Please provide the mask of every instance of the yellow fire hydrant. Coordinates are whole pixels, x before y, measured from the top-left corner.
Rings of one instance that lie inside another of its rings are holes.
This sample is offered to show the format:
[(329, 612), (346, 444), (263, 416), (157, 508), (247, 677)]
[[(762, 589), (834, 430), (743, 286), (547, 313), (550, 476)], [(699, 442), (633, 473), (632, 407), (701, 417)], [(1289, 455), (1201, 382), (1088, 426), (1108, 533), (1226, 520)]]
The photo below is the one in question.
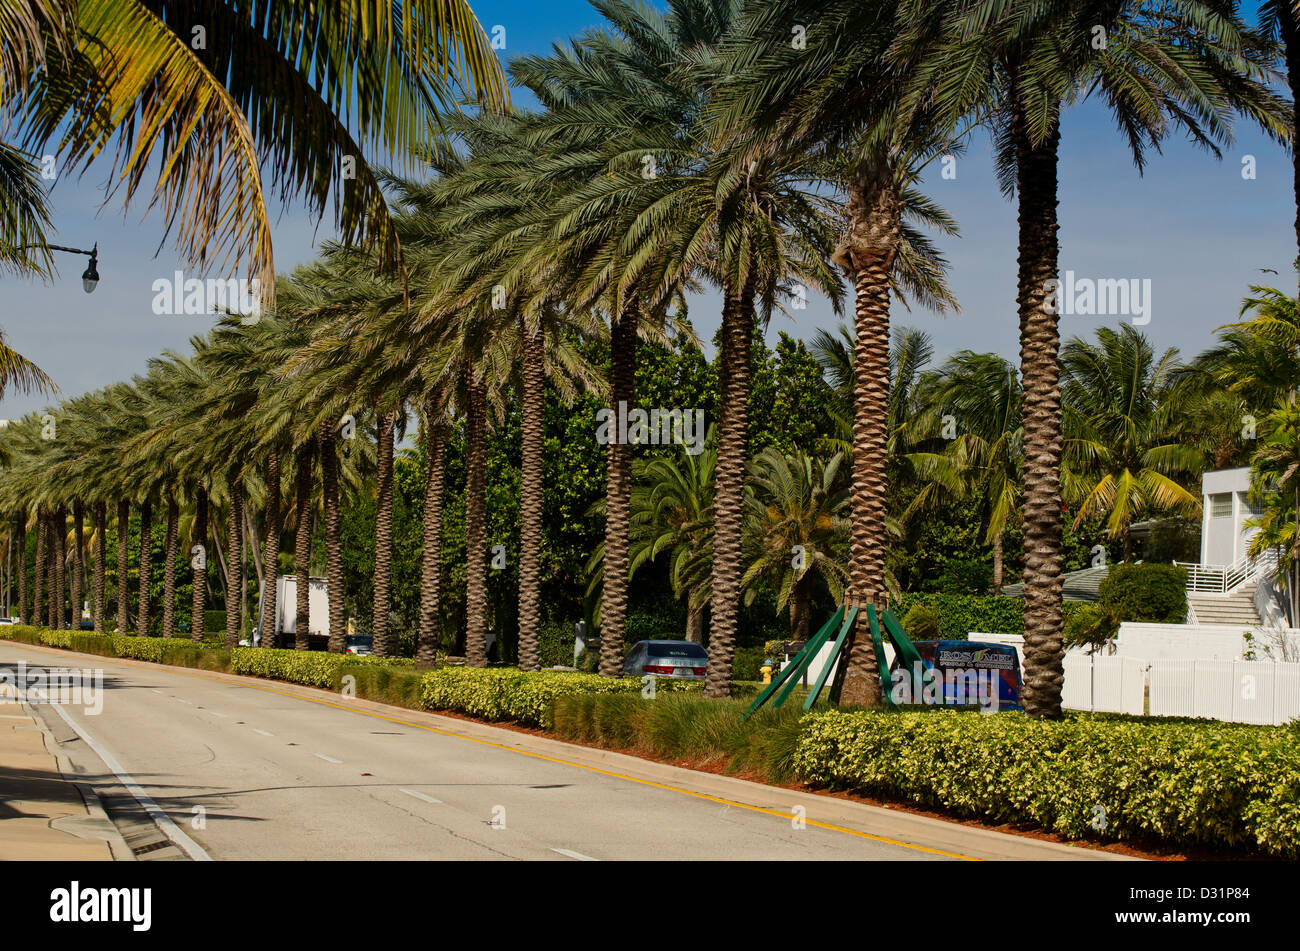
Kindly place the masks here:
[(772, 665), (771, 661), (770, 661), (760, 668), (763, 678), (763, 684), (770, 684), (774, 668)]

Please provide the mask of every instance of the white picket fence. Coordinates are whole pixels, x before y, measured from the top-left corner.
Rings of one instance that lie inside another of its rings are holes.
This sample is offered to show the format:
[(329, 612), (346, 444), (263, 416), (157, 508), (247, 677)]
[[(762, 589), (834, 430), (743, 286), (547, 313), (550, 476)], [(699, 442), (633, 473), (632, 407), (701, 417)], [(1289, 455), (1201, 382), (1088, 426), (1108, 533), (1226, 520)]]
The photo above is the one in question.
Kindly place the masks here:
[(1064, 661), (1063, 707), (1083, 711), (1211, 718), (1229, 722), (1280, 725), (1300, 716), (1300, 663), (1279, 663), (1264, 661), (1161, 659), (1145, 661), (1133, 657), (1068, 654)]
[(1062, 704), (1067, 708), (1086, 711), (1123, 713), (1140, 715), (1144, 713), (1146, 663), (1135, 658), (1119, 656), (1096, 656), (1072, 653), (1064, 657), (1064, 677)]

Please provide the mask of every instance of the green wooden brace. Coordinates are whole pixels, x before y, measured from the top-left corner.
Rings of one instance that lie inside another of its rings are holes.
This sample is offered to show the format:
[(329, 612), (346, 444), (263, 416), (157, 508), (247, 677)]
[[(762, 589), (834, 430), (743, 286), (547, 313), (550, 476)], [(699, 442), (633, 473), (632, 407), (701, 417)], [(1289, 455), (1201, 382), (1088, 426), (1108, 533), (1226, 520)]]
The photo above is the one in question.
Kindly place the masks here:
[(879, 622), (874, 605), (868, 605), (867, 609), (874, 649), (880, 675), (883, 696), (889, 708), (896, 709), (897, 705), (893, 698), (890, 686), (892, 682), (884, 651)]
[[(742, 720), (749, 716), (763, 705), (774, 692), (795, 673), (796, 666), (793, 660), (782, 671), (775, 676), (770, 684), (763, 689), (742, 716)], [(818, 633), (817, 637), (822, 637), (836, 626), (842, 617), (844, 609), (842, 606)], [(796, 656), (795, 660), (802, 657), (812, 644), (811, 640)]]
[(791, 666), (796, 667), (792, 677), (787, 680), (784, 687), (777, 695), (773, 705), (774, 709), (780, 708), (793, 692), (799, 681), (799, 677), (810, 665), (821, 648), (830, 638), (845, 608), (841, 607), (832, 618), (832, 622), (823, 627), (813, 639), (808, 642), (805, 650), (800, 652), (800, 656), (796, 663), (792, 662)]
[(845, 619), (831, 652), (830, 657), (804, 702), (802, 709), (806, 711), (810, 709), (816, 701), (828, 678), (837, 665), (848, 633), (851, 629), (858, 613), (858, 607), (852, 607)]

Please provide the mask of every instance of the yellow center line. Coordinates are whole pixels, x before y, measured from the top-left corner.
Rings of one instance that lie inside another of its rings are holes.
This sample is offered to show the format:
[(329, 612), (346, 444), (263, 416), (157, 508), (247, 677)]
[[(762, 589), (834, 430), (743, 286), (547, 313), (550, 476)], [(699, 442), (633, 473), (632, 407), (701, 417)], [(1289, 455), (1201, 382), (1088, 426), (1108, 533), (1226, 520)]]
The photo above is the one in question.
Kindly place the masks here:
[[(715, 796), (652, 780), (645, 779), (503, 744), (408, 720), (250, 682), (234, 684), (226, 680), (181, 668), (130, 659), (104, 657), (109, 661), (127, 666), (155, 670), (160, 668), (177, 675), (235, 686), (241, 686), (310, 702), (496, 748), (502, 750), (708, 801), (788, 820), (792, 818), (790, 813)], [(803, 819), (807, 825), (896, 846), (966, 861), (982, 861), (975, 857), (914, 844), (812, 819)], [(37, 649), (64, 650), (40, 645)]]

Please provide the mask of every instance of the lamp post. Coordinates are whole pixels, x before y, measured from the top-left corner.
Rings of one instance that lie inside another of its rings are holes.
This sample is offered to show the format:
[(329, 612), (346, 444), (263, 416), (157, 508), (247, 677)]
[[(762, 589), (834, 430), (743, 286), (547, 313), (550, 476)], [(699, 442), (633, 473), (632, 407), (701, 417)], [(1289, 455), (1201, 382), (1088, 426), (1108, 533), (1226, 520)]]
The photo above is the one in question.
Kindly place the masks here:
[(90, 256), (88, 266), (82, 275), (82, 282), (84, 290), (88, 294), (92, 293), (99, 282), (100, 276), (97, 267), (97, 242), (90, 251), (57, 245), (31, 245), (23, 246), (22, 250), (32, 250), (38, 248)]

